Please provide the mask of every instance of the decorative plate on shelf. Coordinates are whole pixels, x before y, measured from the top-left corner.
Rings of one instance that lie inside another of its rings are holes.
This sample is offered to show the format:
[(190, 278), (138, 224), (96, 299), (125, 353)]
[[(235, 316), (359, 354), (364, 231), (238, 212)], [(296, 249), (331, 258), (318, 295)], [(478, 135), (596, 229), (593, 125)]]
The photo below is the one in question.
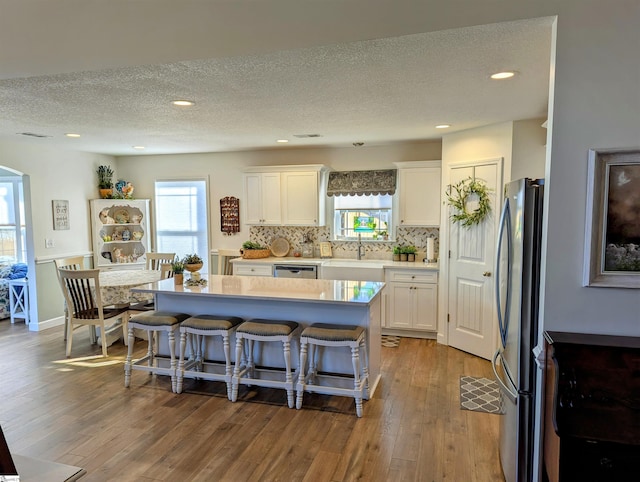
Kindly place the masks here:
[(125, 224), (129, 223), (129, 213), (126, 209), (122, 209), (117, 211), (114, 213), (114, 218), (117, 224)]
[(277, 237), (272, 241), (270, 248), (272, 254), (277, 257), (283, 257), (287, 255), (289, 251), (290, 246), (288, 242), (285, 238), (281, 237)]

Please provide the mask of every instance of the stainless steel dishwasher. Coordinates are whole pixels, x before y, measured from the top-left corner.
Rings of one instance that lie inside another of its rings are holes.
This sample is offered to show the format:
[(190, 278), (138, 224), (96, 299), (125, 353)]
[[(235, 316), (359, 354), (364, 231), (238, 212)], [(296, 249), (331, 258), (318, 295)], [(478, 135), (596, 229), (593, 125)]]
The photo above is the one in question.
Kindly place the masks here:
[(317, 266), (313, 265), (291, 264), (276, 264), (274, 266), (273, 273), (274, 277), (292, 278), (317, 279)]

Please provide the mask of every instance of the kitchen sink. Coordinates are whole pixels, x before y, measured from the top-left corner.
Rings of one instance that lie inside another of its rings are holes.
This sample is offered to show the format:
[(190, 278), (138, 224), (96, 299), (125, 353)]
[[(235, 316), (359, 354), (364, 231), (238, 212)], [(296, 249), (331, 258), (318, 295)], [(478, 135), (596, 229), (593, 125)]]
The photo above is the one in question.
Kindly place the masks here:
[(320, 278), (325, 279), (364, 281), (384, 281), (384, 262), (379, 260), (332, 259), (323, 262), (320, 268)]

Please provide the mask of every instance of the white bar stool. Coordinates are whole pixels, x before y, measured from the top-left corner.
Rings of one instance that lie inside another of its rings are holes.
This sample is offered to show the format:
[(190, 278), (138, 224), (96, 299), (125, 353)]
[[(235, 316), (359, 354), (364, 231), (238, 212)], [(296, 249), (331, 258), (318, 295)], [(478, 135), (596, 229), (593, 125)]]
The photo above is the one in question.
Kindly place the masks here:
[[(297, 391), (296, 408), (301, 409), (304, 391), (330, 395), (349, 396), (355, 399), (357, 417), (362, 417), (363, 405), (363, 397), (367, 394), (369, 374), (366, 341), (366, 331), (362, 326), (315, 323), (303, 330), (300, 336), (300, 371), (296, 387)], [(353, 370), (353, 376), (318, 373), (318, 359), (320, 346), (339, 347), (349, 347), (351, 350)], [(305, 377), (305, 367), (308, 350), (309, 370)], [(360, 353), (361, 349), (364, 359), (361, 367)]]
[[(132, 369), (146, 371), (152, 374), (168, 375), (171, 377), (172, 391), (176, 393), (177, 387), (176, 373), (177, 367), (175, 352), (175, 333), (179, 328), (180, 323), (189, 318), (188, 314), (164, 311), (153, 311), (132, 317), (129, 321), (128, 328), (128, 352), (125, 363), (125, 388), (130, 386)], [(135, 339), (134, 332), (135, 328), (148, 331), (148, 350), (146, 355), (134, 362), (132, 356)], [(166, 358), (157, 356), (155, 350), (157, 335), (162, 331), (167, 332), (170, 352), (169, 366), (167, 367)]]
[[(275, 388), (281, 388), (286, 389), (289, 409), (294, 407), (294, 383), (291, 366), (290, 345), (292, 340), (299, 330), (299, 324), (293, 321), (279, 320), (251, 319), (241, 324), (236, 330), (236, 361), (232, 381), (232, 403), (237, 400), (239, 384)], [(281, 342), (283, 347), (283, 353), (285, 364), (285, 372), (267, 367), (256, 368), (253, 356), (254, 341), (263, 342)], [(246, 360), (242, 361), (242, 354), (244, 346), (244, 340), (247, 340), (246, 353)]]
[[(199, 315), (188, 318), (180, 324), (180, 355), (177, 373), (177, 393), (182, 393), (184, 376), (201, 379), (226, 382), (228, 399), (231, 400), (232, 388), (232, 367), (230, 355), (230, 345), (229, 338), (239, 324), (243, 322), (242, 318), (230, 316), (206, 315)], [(207, 337), (218, 336), (222, 338), (225, 363), (208, 361), (204, 358), (207, 351)], [(185, 363), (186, 342), (189, 335), (196, 339), (191, 342), (192, 349), (191, 358)]]

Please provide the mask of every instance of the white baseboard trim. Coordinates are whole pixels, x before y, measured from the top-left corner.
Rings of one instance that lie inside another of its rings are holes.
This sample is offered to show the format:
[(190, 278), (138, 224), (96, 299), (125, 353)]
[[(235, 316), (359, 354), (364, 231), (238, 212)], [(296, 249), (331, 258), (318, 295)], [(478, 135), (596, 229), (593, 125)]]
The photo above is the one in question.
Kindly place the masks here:
[(29, 323), (29, 331), (40, 331), (51, 328), (64, 325), (64, 315), (57, 317), (39, 322), (40, 323)]
[(436, 339), (436, 332), (427, 332), (416, 330), (401, 330), (397, 329), (381, 328), (381, 335), (390, 335), (395, 336), (416, 338), (429, 339)]

